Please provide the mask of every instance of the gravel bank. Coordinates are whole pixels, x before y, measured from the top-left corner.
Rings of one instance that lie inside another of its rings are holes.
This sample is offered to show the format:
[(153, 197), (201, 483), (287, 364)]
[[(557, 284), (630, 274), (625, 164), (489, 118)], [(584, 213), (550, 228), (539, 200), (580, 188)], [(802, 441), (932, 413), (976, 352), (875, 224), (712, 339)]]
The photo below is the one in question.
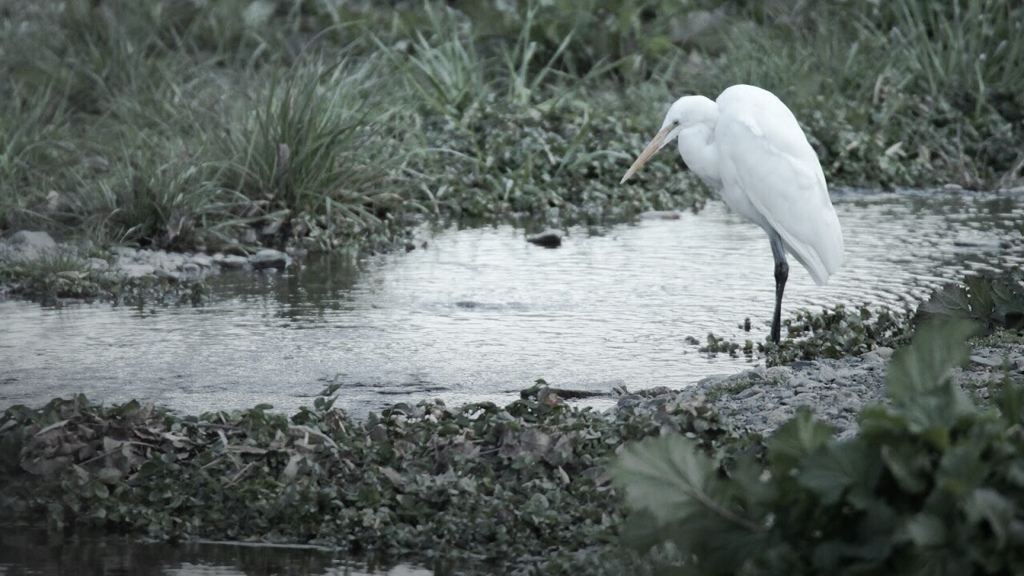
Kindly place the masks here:
[[(888, 363), (893, 351), (888, 348), (881, 348), (856, 357), (796, 362), (790, 365), (769, 368), (757, 367), (735, 375), (705, 378), (692, 387), (677, 391), (662, 391), (652, 395), (628, 394), (621, 397), (613, 410), (631, 407), (641, 413), (652, 412), (666, 402), (689, 404), (702, 399), (715, 408), (722, 417), (738, 429), (768, 435), (794, 415), (800, 406), (809, 406), (817, 417), (834, 425), (840, 438), (848, 437), (857, 431), (857, 413), (865, 404), (882, 398)], [(1006, 374), (1004, 366), (1008, 368), (1011, 379), (1024, 382), (1024, 344), (1008, 344), (1004, 346), (973, 348), (968, 366), (954, 370), (954, 379), (963, 390), (985, 401), (989, 395), (988, 384), (1001, 382)]]
[(46, 232), (22, 230), (0, 240), (0, 266), (35, 262), (58, 256), (80, 259), (83, 268), (96, 272), (107, 273), (130, 279), (139, 279), (149, 277), (179, 280), (200, 279), (210, 274), (229, 269), (284, 269), (294, 264), (291, 256), (287, 253), (271, 249), (263, 249), (248, 255), (217, 253), (182, 253), (127, 247), (113, 247), (102, 253), (104, 257), (96, 257), (97, 252), (89, 241), (58, 243)]

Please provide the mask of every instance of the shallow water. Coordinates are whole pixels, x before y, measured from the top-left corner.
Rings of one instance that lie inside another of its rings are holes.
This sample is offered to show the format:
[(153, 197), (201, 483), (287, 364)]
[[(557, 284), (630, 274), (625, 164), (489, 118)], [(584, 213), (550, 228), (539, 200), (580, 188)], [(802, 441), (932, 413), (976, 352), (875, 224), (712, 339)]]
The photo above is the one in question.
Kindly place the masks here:
[(81, 536), (65, 540), (49, 538), (44, 530), (28, 530), (12, 527), (0, 527), (0, 576), (28, 575), (39, 576), (81, 575), (168, 576), (283, 576), (287, 575), (360, 576), (426, 576), (449, 573), (446, 567), (434, 570), (406, 565), (390, 566), (375, 566), (353, 561), (342, 554), (312, 547), (208, 543), (194, 542), (177, 545), (162, 543), (150, 543), (114, 536)]
[[(337, 405), (358, 416), (397, 402), (439, 398), (450, 404), (487, 400), (508, 403), (540, 377), (554, 386), (604, 391), (620, 383), (633, 390), (655, 386), (683, 387), (711, 374), (735, 373), (750, 365), (743, 359), (709, 358), (683, 339), (690, 335), (703, 342), (709, 331), (733, 341), (766, 337), (774, 298), (773, 263), (765, 234), (715, 201), (698, 213), (685, 213), (677, 220), (648, 220), (601, 229), (571, 228), (561, 248), (552, 250), (525, 243), (522, 231), (507, 227), (447, 230), (428, 238), (428, 248), (368, 259), (355, 269), (330, 259), (309, 261), (304, 269), (287, 274), (225, 273), (211, 279), (212, 299), (206, 307), (139, 310), (98, 305), (76, 305), (57, 310), (19, 301), (0, 302), (0, 409), (15, 404), (39, 405), (53, 397), (83, 392), (92, 399), (111, 402), (137, 398), (191, 413), (268, 403), (289, 412), (307, 403), (331, 380), (342, 384)], [(970, 271), (1018, 266), (1024, 259), (1024, 207), (1018, 198), (1005, 195), (960, 195), (939, 193), (867, 194), (840, 192), (833, 197), (844, 231), (848, 262), (826, 287), (816, 287), (801, 266), (793, 262), (783, 312), (837, 305), (916, 303), (938, 285)], [(738, 327), (747, 316), (754, 324), (750, 334)]]

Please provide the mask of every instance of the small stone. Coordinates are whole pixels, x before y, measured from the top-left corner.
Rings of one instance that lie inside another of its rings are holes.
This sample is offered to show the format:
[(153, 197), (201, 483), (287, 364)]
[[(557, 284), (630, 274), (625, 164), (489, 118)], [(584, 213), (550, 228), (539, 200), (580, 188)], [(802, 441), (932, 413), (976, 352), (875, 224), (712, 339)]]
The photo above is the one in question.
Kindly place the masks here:
[(807, 390), (820, 387), (822, 386), (822, 384), (805, 376), (794, 376), (788, 380), (786, 384), (789, 388), (798, 389), (802, 388)]
[(970, 358), (971, 362), (988, 367), (995, 368), (1003, 367), (1003, 359), (1001, 358), (987, 357), (979, 355), (971, 355)]
[(735, 394), (734, 398), (738, 400), (742, 400), (749, 399), (757, 397), (761, 395), (765, 392), (763, 388), (756, 386), (752, 386)]
[(166, 272), (174, 272), (177, 268), (174, 258), (163, 251), (157, 251), (153, 252), (149, 251), (145, 251), (140, 253), (148, 263), (158, 270)]
[(182, 264), (179, 269), (182, 275), (193, 277), (198, 277), (201, 273), (201, 267), (197, 264), (193, 262), (187, 262)]
[(709, 387), (714, 386), (723, 382), (727, 379), (727, 376), (716, 375), (714, 376), (708, 376), (701, 379), (697, 382), (695, 386), (701, 388), (705, 388)]
[(881, 363), (883, 360), (881, 356), (875, 351), (870, 351), (860, 355), (862, 361), (873, 364), (877, 363)]
[(836, 380), (838, 376), (835, 370), (829, 366), (824, 364), (820, 366), (818, 378), (824, 382), (828, 382)]
[(562, 245), (562, 231), (555, 229), (549, 229), (540, 233), (527, 236), (526, 240), (531, 243), (547, 248), (556, 248)]
[(123, 275), (130, 278), (141, 278), (155, 274), (156, 268), (149, 264), (130, 263), (128, 264), (118, 264), (117, 269)]
[(248, 264), (248, 259), (244, 257), (236, 255), (227, 255), (217, 254), (222, 257), (219, 260), (215, 258), (215, 261), (224, 268), (233, 269), (238, 269), (242, 268)]
[(107, 261), (96, 257), (92, 257), (87, 260), (86, 265), (90, 270), (94, 270), (98, 271), (107, 269), (111, 266)]
[(784, 406), (775, 409), (767, 414), (766, 423), (769, 429), (773, 431), (776, 428), (787, 421), (793, 416), (794, 412), (792, 408)]
[(639, 215), (641, 219), (650, 220), (677, 220), (681, 218), (680, 212), (674, 211), (663, 211), (651, 210), (643, 212)]
[(258, 270), (271, 268), (278, 269), (284, 269), (291, 264), (291, 259), (286, 253), (272, 249), (262, 249), (255, 254), (249, 257), (248, 262), (253, 268)]
[(728, 382), (735, 382), (747, 380), (747, 381), (756, 382), (764, 381), (764, 378), (761, 373), (752, 369), (750, 370), (746, 370), (737, 374), (728, 376), (725, 380)]
[(7, 243), (14, 248), (20, 257), (24, 259), (36, 259), (46, 253), (57, 249), (57, 244), (48, 233), (41, 231), (32, 231), (22, 230), (13, 234), (7, 239)]
[(793, 372), (788, 366), (774, 366), (769, 368), (765, 369), (764, 376), (766, 380), (784, 380), (792, 376)]
[(637, 395), (630, 394), (619, 397), (617, 403), (617, 407), (621, 409), (624, 408), (634, 408), (640, 404), (643, 399)]
[(882, 358), (886, 360), (890, 359), (893, 353), (893, 348), (885, 346), (880, 346), (873, 351), (876, 353)]
[(190, 262), (198, 266), (206, 268), (210, 267), (215, 263), (212, 257), (206, 254), (202, 253), (198, 253), (190, 257)]
[(787, 388), (783, 388), (772, 392), (772, 396), (782, 399), (787, 399), (792, 398), (796, 393), (792, 390)]

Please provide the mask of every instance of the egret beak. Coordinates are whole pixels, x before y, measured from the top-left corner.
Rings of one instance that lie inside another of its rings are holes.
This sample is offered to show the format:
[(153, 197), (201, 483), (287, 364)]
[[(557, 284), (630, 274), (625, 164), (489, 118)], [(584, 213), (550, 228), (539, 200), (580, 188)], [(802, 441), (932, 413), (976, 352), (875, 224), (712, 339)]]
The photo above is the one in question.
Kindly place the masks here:
[(670, 125), (661, 129), (637, 158), (620, 181), (620, 184), (624, 183), (631, 177), (657, 152), (664, 146), (666, 138), (673, 127)]

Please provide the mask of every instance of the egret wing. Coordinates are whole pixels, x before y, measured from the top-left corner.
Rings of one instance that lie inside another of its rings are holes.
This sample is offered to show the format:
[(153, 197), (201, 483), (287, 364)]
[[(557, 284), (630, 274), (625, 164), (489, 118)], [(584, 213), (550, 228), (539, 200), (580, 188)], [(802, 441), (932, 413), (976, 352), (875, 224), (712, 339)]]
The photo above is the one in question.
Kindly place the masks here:
[(755, 221), (779, 234), (786, 248), (808, 271), (817, 284), (822, 285), (843, 264), (843, 239), (838, 219), (831, 203), (820, 163), (795, 118), (786, 106), (769, 92), (757, 89), (753, 92), (729, 95), (730, 88), (718, 99), (719, 115), (715, 136), (721, 162), (722, 194), (728, 203), (731, 197), (739, 204), (749, 203), (745, 210), (739, 210)]

